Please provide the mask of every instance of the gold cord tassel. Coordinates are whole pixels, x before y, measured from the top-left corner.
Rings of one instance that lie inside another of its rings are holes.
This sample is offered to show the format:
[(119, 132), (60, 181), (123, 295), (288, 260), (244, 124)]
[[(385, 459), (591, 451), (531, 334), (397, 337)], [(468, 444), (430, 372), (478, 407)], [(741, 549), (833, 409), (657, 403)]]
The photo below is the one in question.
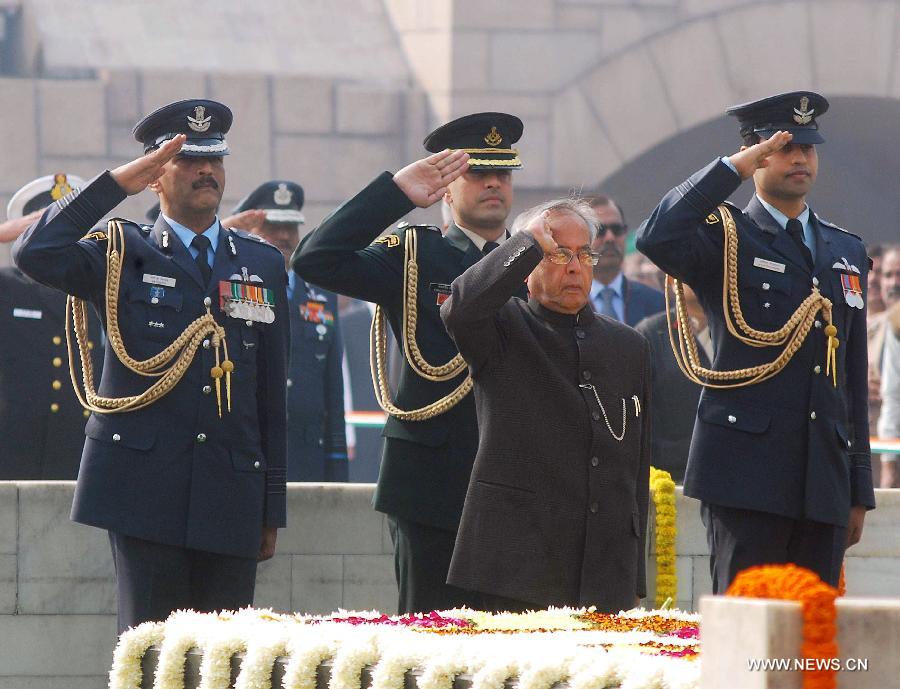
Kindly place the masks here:
[(225, 358), (222, 364), (222, 368), (225, 373), (226, 387), (226, 391), (227, 411), (231, 413), (231, 375), (234, 369), (234, 364), (230, 359), (228, 353), (227, 341), (223, 339), (224, 353)]
[(211, 368), (210, 373), (211, 377), (215, 380), (216, 398), (219, 418), (222, 417), (221, 390), (221, 380), (223, 376), (223, 370), (220, 364), (220, 344), (218, 336), (214, 336), (213, 340), (213, 344), (215, 351), (215, 356), (216, 364)]
[(840, 343), (837, 337), (837, 328), (831, 322), (831, 316), (830, 312), (826, 315), (830, 323), (825, 327), (824, 332), (827, 337), (826, 364), (826, 375), (831, 375), (834, 387), (838, 386), (837, 385), (836, 377), (837, 373), (837, 364), (836, 353)]

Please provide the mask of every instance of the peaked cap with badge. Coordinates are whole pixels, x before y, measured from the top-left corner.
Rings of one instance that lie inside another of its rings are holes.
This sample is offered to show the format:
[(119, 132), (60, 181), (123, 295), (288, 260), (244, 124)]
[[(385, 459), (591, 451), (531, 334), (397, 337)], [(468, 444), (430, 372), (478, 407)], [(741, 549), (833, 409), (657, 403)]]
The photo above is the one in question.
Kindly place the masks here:
[(232, 209), (232, 215), (249, 210), (264, 210), (266, 214), (266, 221), (274, 223), (305, 223), (305, 218), (301, 211), (305, 200), (303, 188), (297, 183), (284, 180), (273, 180), (264, 183), (251, 192)]
[(511, 147), (521, 138), (523, 131), (523, 123), (517, 116), (498, 112), (483, 112), (463, 116), (439, 127), (430, 133), (423, 142), (426, 150), (436, 153), (446, 149), (466, 151), (470, 156), (469, 169), (476, 170), (522, 169), (523, 165), (518, 150)]
[(216, 101), (204, 99), (186, 99), (171, 103), (161, 107), (142, 118), (134, 127), (133, 134), (136, 140), (143, 144), (145, 153), (155, 149), (179, 134), (185, 134), (187, 138), (179, 154), (190, 157), (218, 157), (228, 155), (229, 151), (225, 136), (232, 124), (233, 116), (231, 110), (223, 104)]
[(789, 132), (793, 135), (792, 144), (819, 144), (825, 141), (818, 129), (817, 119), (828, 110), (829, 104), (825, 97), (812, 91), (797, 91), (775, 95), (750, 102), (729, 107), (725, 112), (739, 120), (741, 137), (755, 134), (763, 139), (767, 139), (780, 130)]
[[(816, 216), (808, 204), (794, 219), (762, 199), (760, 186), (743, 211), (727, 201), (743, 181), (728, 158), (717, 158), (669, 191), (637, 232), (636, 247), (665, 272), (694, 290), (706, 312), (715, 355), (708, 369), (681, 358), (687, 376), (702, 386), (684, 482), (684, 494), (700, 500), (712, 548), (713, 593), (722, 593), (739, 570), (772, 561), (788, 561), (811, 569), (833, 586), (838, 583), (852, 507), (875, 508), (869, 445), (865, 289), (868, 263), (862, 239)], [(768, 136), (783, 129), (795, 135), (791, 143), (814, 144), (823, 142), (816, 119), (828, 109), (826, 98), (810, 91), (796, 91), (729, 108), (726, 112), (738, 118), (742, 135)], [(683, 327), (675, 337), (691, 331)]]

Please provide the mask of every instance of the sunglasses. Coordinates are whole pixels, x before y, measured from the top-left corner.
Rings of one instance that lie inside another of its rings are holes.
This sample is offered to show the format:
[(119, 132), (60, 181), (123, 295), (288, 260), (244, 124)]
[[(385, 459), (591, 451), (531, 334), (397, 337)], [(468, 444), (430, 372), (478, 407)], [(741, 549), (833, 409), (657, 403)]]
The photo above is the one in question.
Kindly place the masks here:
[(599, 262), (600, 253), (586, 248), (580, 249), (576, 252), (564, 247), (558, 247), (556, 251), (544, 254), (545, 258), (550, 262), (556, 265), (568, 265), (576, 255), (580, 263), (585, 266), (589, 265), (594, 266)]
[(627, 225), (616, 223), (610, 223), (608, 224), (600, 224), (598, 227), (598, 236), (603, 236), (606, 232), (610, 232), (615, 236), (620, 237), (626, 234), (628, 230)]

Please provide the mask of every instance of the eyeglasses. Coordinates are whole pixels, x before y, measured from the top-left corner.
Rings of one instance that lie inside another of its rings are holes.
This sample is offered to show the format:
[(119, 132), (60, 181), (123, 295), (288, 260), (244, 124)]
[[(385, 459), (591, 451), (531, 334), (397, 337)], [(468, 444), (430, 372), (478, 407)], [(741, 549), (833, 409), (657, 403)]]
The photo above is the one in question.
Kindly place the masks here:
[(620, 237), (626, 234), (628, 230), (628, 226), (620, 223), (609, 223), (607, 224), (600, 224), (598, 227), (598, 236), (603, 236), (606, 232), (610, 232), (615, 236)]
[(564, 247), (559, 247), (553, 252), (544, 254), (545, 258), (552, 263), (558, 265), (568, 265), (576, 255), (579, 262), (583, 265), (588, 265), (595, 266), (599, 261), (600, 253), (586, 248), (581, 248), (576, 252)]

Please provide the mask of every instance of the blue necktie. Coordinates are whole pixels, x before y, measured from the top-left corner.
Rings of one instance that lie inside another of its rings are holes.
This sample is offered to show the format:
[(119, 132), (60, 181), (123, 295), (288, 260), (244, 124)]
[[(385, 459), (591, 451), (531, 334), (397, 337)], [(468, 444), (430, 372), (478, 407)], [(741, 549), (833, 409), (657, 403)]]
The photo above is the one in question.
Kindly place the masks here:
[(211, 246), (210, 240), (204, 235), (196, 235), (191, 242), (191, 246), (197, 250), (199, 254), (193, 259), (200, 270), (202, 277), (204, 286), (208, 285), (211, 277), (212, 269), (208, 261), (208, 250)]
[(615, 295), (615, 290), (607, 285), (600, 290), (599, 295), (600, 300), (598, 313), (609, 317), (615, 320), (619, 319), (613, 307), (613, 299)]
[(786, 230), (791, 238), (798, 247), (809, 269), (813, 269), (813, 261), (811, 252), (809, 248), (805, 243), (803, 237), (803, 229), (802, 224), (798, 219), (794, 218), (787, 221)]

